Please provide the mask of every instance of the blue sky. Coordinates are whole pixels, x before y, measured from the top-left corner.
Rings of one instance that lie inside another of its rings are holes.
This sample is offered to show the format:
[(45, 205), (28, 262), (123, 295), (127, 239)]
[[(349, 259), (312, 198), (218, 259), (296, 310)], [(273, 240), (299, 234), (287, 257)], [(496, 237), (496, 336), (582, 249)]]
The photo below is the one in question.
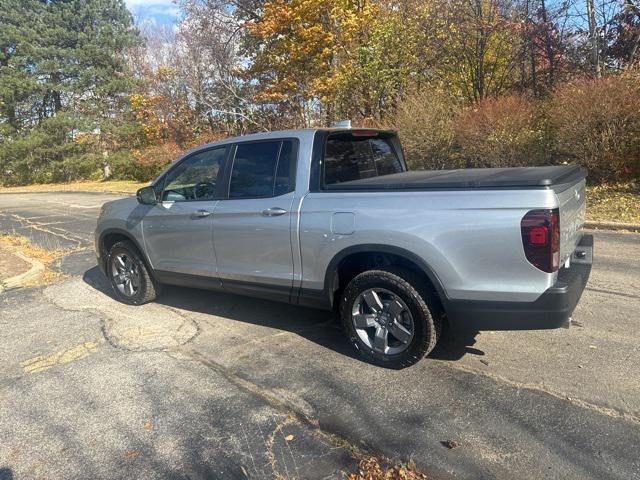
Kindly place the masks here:
[(172, 24), (176, 23), (180, 16), (179, 7), (171, 0), (125, 0), (127, 7), (132, 13), (137, 23), (144, 22), (152, 22), (160, 24)]

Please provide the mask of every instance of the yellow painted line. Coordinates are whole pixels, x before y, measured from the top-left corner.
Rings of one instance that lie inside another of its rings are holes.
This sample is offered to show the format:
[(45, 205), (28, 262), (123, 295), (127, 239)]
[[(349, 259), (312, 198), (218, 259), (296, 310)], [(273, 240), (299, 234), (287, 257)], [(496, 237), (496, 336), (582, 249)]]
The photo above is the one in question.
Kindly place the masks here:
[(38, 356), (24, 361), (20, 364), (26, 373), (35, 373), (47, 370), (57, 365), (61, 365), (85, 358), (96, 351), (102, 342), (94, 341), (89, 341), (82, 344), (45, 356)]

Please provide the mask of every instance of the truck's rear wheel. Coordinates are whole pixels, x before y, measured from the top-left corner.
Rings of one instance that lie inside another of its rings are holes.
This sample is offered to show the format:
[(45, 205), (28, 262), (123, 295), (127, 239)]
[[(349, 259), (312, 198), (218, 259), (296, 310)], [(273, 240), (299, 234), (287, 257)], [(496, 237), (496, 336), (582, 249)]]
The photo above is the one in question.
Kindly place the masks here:
[(440, 329), (441, 314), (436, 302), (419, 277), (409, 270), (401, 268), (390, 267), (382, 269), (366, 271), (358, 275), (347, 285), (340, 298), (340, 313), (346, 333), (352, 343), (369, 362), (389, 368), (404, 368), (417, 362), (430, 352), (435, 347)]

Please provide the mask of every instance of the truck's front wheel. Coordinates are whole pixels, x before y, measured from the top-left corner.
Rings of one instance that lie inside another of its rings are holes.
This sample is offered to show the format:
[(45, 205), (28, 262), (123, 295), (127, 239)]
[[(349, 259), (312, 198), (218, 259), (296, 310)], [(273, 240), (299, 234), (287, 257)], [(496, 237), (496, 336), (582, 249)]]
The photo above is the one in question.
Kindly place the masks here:
[(401, 268), (390, 267), (388, 268), (365, 271), (351, 280), (340, 297), (340, 313), (346, 333), (353, 344), (368, 361), (389, 368), (404, 368), (417, 362), (430, 352), (435, 347), (440, 329), (441, 314), (434, 300), (418, 276), (409, 270)]
[(154, 300), (157, 296), (158, 286), (152, 278), (140, 254), (134, 245), (126, 240), (115, 244), (109, 251), (107, 259), (107, 274), (116, 296), (121, 302), (133, 305), (141, 305)]

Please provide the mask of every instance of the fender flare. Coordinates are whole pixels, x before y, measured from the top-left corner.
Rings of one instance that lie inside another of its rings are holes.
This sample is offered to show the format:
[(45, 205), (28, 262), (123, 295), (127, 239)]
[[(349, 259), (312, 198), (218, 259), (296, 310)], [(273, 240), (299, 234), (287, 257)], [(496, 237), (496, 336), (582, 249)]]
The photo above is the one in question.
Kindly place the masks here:
[(445, 306), (448, 302), (448, 297), (442, 283), (433, 269), (421, 258), (415, 254), (403, 248), (390, 245), (380, 244), (359, 244), (345, 248), (336, 254), (329, 263), (325, 273), (324, 288), (324, 292), (328, 295), (330, 304), (333, 305), (333, 297), (332, 284), (334, 276), (341, 261), (351, 254), (368, 252), (385, 253), (394, 255), (405, 259), (418, 266), (424, 275), (425, 274), (436, 290), (441, 301)]
[(115, 227), (106, 229), (100, 233), (98, 240), (99, 258), (102, 263), (103, 271), (106, 271), (106, 259), (108, 252), (103, 251), (103, 242), (105, 237), (112, 234), (122, 235), (136, 247), (141, 254), (143, 260), (148, 270), (155, 280), (157, 280), (155, 272), (147, 256), (146, 250), (142, 247), (138, 241), (132, 236), (130, 232), (120, 228)]

